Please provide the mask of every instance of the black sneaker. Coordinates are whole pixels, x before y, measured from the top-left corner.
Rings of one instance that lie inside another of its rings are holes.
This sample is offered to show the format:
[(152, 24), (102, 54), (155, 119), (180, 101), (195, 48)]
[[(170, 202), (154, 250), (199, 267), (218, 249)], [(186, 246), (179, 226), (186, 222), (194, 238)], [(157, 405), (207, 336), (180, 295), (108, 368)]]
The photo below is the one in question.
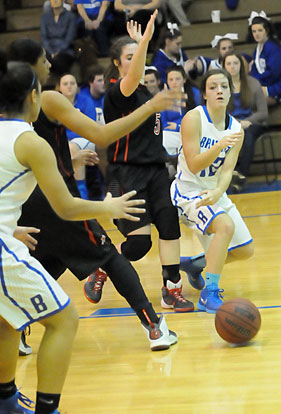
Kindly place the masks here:
[[(22, 332), (19, 347), (19, 356), (26, 356), (31, 354), (32, 353), (32, 349), (26, 342), (26, 338), (27, 330), (26, 330)], [(29, 327), (28, 334), (29, 335), (30, 333), (30, 329)]]
[(144, 330), (150, 342), (150, 347), (152, 351), (157, 351), (169, 349), (170, 346), (177, 343), (177, 336), (175, 332), (169, 330), (166, 323), (165, 319), (162, 314), (158, 323), (152, 323), (148, 325), (142, 324)]
[(190, 312), (194, 310), (194, 304), (183, 297), (181, 293), (182, 291), (182, 280), (180, 279), (176, 284), (171, 282), (169, 279), (167, 282), (167, 286), (162, 288), (162, 293), (161, 306), (164, 308), (171, 308), (175, 310), (177, 312)]
[[(191, 257), (185, 257), (181, 256), (180, 261), (180, 270), (186, 272), (188, 279), (189, 282), (192, 287), (196, 289), (201, 290), (205, 287), (205, 282), (201, 272), (203, 271), (204, 267), (202, 267), (194, 262)], [(203, 262), (203, 259), (200, 261)]]
[(106, 282), (107, 277), (107, 273), (100, 268), (99, 268), (87, 278), (83, 288), (85, 296), (91, 303), (97, 303), (100, 301), (102, 294), (102, 290), (105, 280)]

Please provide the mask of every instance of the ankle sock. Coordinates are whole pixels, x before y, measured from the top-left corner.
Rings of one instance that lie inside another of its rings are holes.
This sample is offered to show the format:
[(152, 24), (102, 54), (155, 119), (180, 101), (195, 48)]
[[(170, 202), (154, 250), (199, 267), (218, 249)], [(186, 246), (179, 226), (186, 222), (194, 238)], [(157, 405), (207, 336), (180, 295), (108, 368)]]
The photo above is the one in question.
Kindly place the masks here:
[(37, 392), (36, 405), (35, 414), (49, 414), (56, 410), (58, 407), (60, 399), (61, 394), (54, 394)]
[(221, 276), (220, 274), (216, 274), (207, 272), (205, 272), (205, 279), (206, 287), (211, 286), (209, 285), (214, 284), (218, 287), (219, 281)]
[(179, 271), (179, 264), (175, 264), (171, 265), (162, 265), (162, 269), (163, 283), (165, 287), (167, 283), (167, 280), (170, 280), (171, 282), (176, 284), (181, 278)]

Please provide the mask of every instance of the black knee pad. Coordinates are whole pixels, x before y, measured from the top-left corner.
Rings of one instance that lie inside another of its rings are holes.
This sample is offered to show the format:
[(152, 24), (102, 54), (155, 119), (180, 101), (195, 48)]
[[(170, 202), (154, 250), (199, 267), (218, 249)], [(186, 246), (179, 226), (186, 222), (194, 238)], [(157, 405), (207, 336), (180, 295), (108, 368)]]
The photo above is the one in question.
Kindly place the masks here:
[(150, 235), (128, 235), (126, 241), (121, 244), (121, 250), (123, 255), (130, 261), (136, 261), (140, 259), (145, 256), (152, 246), (151, 237)]
[(157, 229), (159, 234), (159, 238), (163, 240), (174, 240), (180, 238), (180, 230), (178, 214), (177, 209), (172, 205), (167, 207), (166, 207), (161, 210), (157, 213), (156, 217), (153, 218), (153, 221)]

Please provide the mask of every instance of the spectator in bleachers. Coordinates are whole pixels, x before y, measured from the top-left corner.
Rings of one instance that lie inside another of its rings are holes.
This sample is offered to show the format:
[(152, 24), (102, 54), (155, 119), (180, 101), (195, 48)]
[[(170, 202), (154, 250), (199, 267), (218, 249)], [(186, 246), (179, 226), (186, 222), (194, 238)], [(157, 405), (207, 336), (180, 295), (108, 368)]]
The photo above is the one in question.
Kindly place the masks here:
[(184, 68), (182, 66), (174, 65), (167, 69), (167, 86), (171, 89), (176, 89), (186, 93), (187, 97), (186, 106), (176, 111), (169, 110), (161, 112), (161, 120), (163, 131), (163, 145), (167, 153), (168, 159), (166, 165), (168, 169), (170, 180), (174, 179), (176, 171), (179, 147), (181, 146), (181, 141), (180, 128), (182, 119), (186, 112), (194, 108), (201, 103), (200, 93), (198, 89), (190, 84), (187, 78)]
[(253, 159), (255, 143), (260, 135), (265, 132), (265, 126), (268, 116), (268, 110), (266, 101), (259, 81), (246, 73), (241, 55), (232, 52), (226, 55), (223, 60), (222, 65), (232, 77), (233, 86), (233, 90), (228, 108), (229, 113), (239, 120), (244, 130), (244, 140), (233, 176), (231, 187), (236, 192), (241, 190), (245, 182), (248, 175), (250, 165)]
[[(195, 79), (199, 76), (203, 76), (208, 70), (219, 69), (222, 67), (222, 61), (225, 55), (230, 52), (234, 52), (234, 40), (238, 40), (238, 33), (228, 33), (222, 36), (217, 34), (214, 38), (210, 43), (211, 43), (212, 48), (217, 48), (218, 52), (218, 57), (215, 59), (207, 57), (202, 56), (198, 56), (188, 62), (192, 69), (188, 73), (190, 78)], [(246, 54), (242, 54), (243, 61), (247, 72), (248, 70), (248, 64), (251, 60), (250, 56)]]
[[(88, 190), (86, 186), (85, 173), (85, 165), (94, 165), (93, 158), (95, 151), (95, 145), (83, 137), (79, 137), (76, 133), (67, 128), (66, 129), (66, 134), (69, 141), (70, 152), (77, 184), (82, 199), (88, 199)], [(78, 85), (75, 77), (71, 74), (66, 74), (61, 77), (59, 85), (59, 90), (70, 102), (73, 106), (90, 118), (95, 120), (95, 112), (93, 108), (91, 100), (85, 96), (80, 95), (78, 91)], [(98, 163), (98, 157), (96, 156), (95, 162)]]
[(105, 91), (104, 75), (105, 69), (101, 65), (97, 64), (92, 66), (88, 68), (87, 73), (87, 78), (88, 84), (80, 87), (80, 95), (84, 95), (92, 101), (93, 106), (95, 114), (95, 121), (100, 124), (104, 124), (104, 116), (103, 112)]
[(76, 36), (76, 19), (72, 12), (66, 10), (63, 6), (63, 0), (50, 0), (51, 8), (43, 13), (41, 17), (41, 39), (42, 45), (46, 51), (47, 57), (52, 65), (52, 70), (58, 74), (62, 74), (68, 70), (75, 59), (75, 52), (73, 46), (73, 42)]
[(99, 57), (104, 57), (108, 56), (110, 31), (111, 31), (113, 27), (114, 19), (112, 11), (113, 5), (114, 0), (74, 0), (74, 4), (77, 5), (77, 9), (80, 16), (80, 21), (78, 24), (78, 36), (81, 37), (89, 35), (93, 38), (98, 48), (97, 52)]
[[(74, 0), (63, 0), (63, 6), (66, 10), (70, 11), (75, 9), (74, 6)], [(43, 5), (43, 12), (49, 11), (51, 8), (51, 4), (50, 0), (46, 0)]]
[(145, 69), (144, 84), (147, 88), (151, 94), (153, 96), (160, 92), (161, 88), (161, 82), (160, 75), (156, 67), (152, 66), (147, 66)]
[(249, 21), (249, 28), (254, 39), (257, 44), (254, 54), (250, 73), (252, 76), (259, 80), (263, 88), (264, 93), (267, 99), (267, 103), (271, 105), (281, 101), (281, 48), (278, 39), (274, 36), (273, 27), (265, 13), (263, 11), (259, 14), (256, 12), (252, 12)]
[(184, 66), (188, 58), (186, 54), (182, 48), (182, 35), (179, 29), (177, 24), (168, 22), (167, 26), (161, 35), (159, 41), (159, 49), (155, 53), (152, 60), (152, 65), (156, 67), (160, 74), (161, 80), (164, 83), (166, 83), (167, 77), (167, 70), (170, 66), (177, 65)]
[(190, 26), (190, 22), (187, 17), (185, 8), (193, 1), (191, 0), (163, 0), (162, 2), (163, 6), (162, 7), (166, 8), (168, 7), (170, 11), (175, 18), (178, 22), (181, 27), (186, 27)]
[[(104, 102), (105, 90), (104, 75), (105, 69), (101, 65), (97, 64), (89, 67), (86, 75), (88, 84), (80, 87), (80, 96), (84, 96), (92, 102), (93, 107), (92, 107), (94, 119), (98, 124), (104, 124)], [(102, 200), (105, 195), (105, 191), (104, 176), (107, 163), (106, 156), (106, 149), (100, 147), (96, 148), (99, 159), (99, 164), (97, 165), (86, 167), (86, 181), (89, 199), (97, 200), (98, 199)]]

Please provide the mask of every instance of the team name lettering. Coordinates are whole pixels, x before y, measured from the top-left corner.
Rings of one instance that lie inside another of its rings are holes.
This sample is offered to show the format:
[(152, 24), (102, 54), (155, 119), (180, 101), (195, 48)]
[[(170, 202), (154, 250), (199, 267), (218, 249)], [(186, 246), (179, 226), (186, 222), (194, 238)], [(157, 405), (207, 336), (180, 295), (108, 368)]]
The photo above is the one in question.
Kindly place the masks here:
[(202, 136), (200, 143), (200, 147), (203, 148), (208, 149), (210, 148), (218, 142), (219, 141), (211, 138), (203, 137)]

